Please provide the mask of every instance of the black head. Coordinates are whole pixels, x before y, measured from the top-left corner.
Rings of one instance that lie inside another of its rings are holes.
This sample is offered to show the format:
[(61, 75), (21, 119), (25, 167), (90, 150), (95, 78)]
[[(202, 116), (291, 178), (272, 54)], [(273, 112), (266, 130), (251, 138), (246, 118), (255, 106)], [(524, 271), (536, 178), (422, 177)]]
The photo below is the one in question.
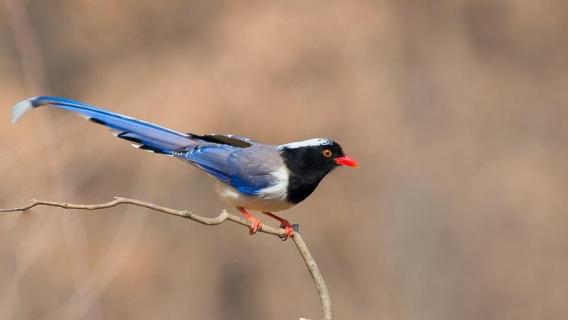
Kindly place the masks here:
[(311, 139), (305, 141), (289, 143), (279, 147), (281, 155), (290, 173), (290, 178), (288, 182), (288, 201), (295, 203), (299, 203), (309, 196), (315, 189), (319, 183), (327, 174), (340, 165), (344, 166), (357, 167), (357, 162), (351, 158), (345, 155), (340, 145), (335, 141), (328, 139)]

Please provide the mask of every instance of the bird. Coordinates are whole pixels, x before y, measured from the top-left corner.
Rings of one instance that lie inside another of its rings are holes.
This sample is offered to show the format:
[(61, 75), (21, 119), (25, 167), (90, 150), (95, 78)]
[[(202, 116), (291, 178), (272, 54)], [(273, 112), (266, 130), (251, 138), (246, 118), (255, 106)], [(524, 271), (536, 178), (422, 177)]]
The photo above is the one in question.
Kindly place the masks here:
[(294, 235), (293, 227), (289, 221), (273, 213), (291, 208), (306, 199), (316, 188), (325, 176), (339, 166), (358, 168), (358, 162), (343, 152), (342, 147), (334, 140), (327, 138), (316, 138), (277, 145), (264, 144), (246, 137), (230, 134), (205, 134), (183, 133), (148, 122), (113, 112), (78, 101), (56, 96), (37, 96), (19, 102), (13, 106), (11, 120), (14, 125), (26, 112), (41, 106), (49, 106), (74, 112), (96, 124), (110, 128), (116, 137), (127, 141), (139, 149), (176, 158), (197, 167), (216, 179), (216, 191), (220, 198), (236, 208), (249, 223), (249, 233), (253, 235), (261, 230), (262, 222), (249, 211), (258, 211), (278, 221), (284, 230), (283, 241)]

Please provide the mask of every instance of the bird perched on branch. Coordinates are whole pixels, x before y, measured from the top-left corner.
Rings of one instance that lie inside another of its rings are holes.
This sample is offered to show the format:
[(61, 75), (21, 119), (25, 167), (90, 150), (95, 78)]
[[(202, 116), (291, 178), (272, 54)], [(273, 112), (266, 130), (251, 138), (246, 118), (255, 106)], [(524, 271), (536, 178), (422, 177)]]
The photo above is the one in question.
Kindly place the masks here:
[(129, 141), (137, 148), (177, 158), (198, 167), (218, 180), (217, 191), (221, 198), (230, 204), (235, 206), (250, 223), (250, 235), (254, 234), (262, 227), (259, 219), (250, 214), (248, 210), (259, 211), (279, 221), (286, 234), (285, 239), (293, 235), (292, 225), (286, 220), (272, 213), (290, 208), (307, 198), (326, 175), (338, 166), (358, 167), (357, 162), (345, 154), (338, 143), (330, 139), (320, 138), (278, 145), (263, 144), (241, 136), (213, 134), (201, 135), (190, 133), (183, 133), (76, 101), (59, 97), (39, 96), (22, 101), (14, 106), (12, 112), (12, 123), (14, 123), (28, 111), (40, 106), (50, 106), (75, 112), (98, 124), (103, 125), (113, 130), (116, 137)]

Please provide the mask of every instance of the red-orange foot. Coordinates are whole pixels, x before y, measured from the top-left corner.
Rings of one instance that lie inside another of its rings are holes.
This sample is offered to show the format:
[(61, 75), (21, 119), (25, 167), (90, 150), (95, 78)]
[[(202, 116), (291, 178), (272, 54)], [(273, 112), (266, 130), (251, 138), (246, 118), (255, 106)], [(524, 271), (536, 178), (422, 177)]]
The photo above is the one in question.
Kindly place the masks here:
[(292, 225), (287, 221), (284, 222), (286, 223), (283, 223), (279, 226), (284, 229), (285, 233), (285, 235), (280, 237), (282, 240), (286, 240), (290, 238), (294, 235), (294, 230)]
[(237, 207), (238, 209), (244, 217), (248, 220), (250, 224), (249, 229), (249, 234), (252, 235), (256, 234), (261, 228), (262, 223), (259, 219), (255, 217), (251, 214), (245, 209), (241, 207)]
[(280, 223), (280, 228), (284, 228), (285, 234), (279, 237), (284, 241), (294, 236), (294, 230), (292, 225), (287, 220), (280, 217), (272, 213), (268, 212), (262, 212), (265, 214), (279, 221)]

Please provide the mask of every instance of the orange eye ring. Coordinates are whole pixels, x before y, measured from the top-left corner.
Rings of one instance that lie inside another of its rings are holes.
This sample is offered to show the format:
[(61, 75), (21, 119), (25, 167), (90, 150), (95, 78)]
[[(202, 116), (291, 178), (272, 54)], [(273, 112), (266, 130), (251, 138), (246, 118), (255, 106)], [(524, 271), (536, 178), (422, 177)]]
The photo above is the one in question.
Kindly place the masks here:
[(327, 158), (330, 158), (333, 154), (333, 152), (329, 149), (324, 149), (322, 152), (323, 156)]

